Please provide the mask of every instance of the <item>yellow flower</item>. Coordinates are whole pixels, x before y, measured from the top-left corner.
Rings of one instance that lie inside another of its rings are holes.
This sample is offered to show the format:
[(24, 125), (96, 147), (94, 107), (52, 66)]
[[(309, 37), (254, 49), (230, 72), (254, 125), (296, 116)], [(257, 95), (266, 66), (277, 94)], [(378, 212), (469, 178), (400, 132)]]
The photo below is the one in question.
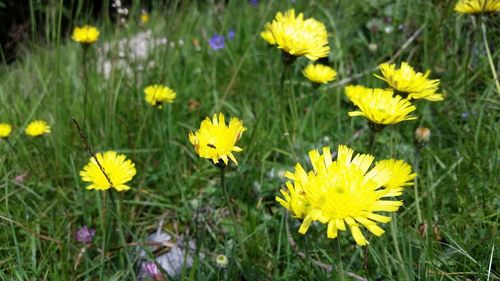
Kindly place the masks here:
[[(135, 164), (130, 160), (126, 160), (126, 156), (122, 154), (118, 154), (113, 151), (108, 151), (103, 154), (99, 153), (96, 154), (97, 162), (95, 158), (91, 157), (89, 162), (80, 172), (80, 176), (84, 182), (90, 182), (91, 184), (85, 188), (89, 190), (95, 189), (98, 190), (106, 190), (112, 187), (118, 191), (130, 190), (130, 187), (126, 185), (136, 174)], [(101, 166), (105, 173), (101, 170)]]
[(203, 158), (211, 159), (214, 164), (218, 164), (220, 159), (221, 159), (226, 166), (229, 158), (237, 165), (237, 161), (232, 152), (241, 152), (243, 149), (235, 145), (240, 138), (242, 134), (246, 129), (243, 125), (242, 121), (236, 118), (231, 118), (228, 126), (226, 125), (224, 115), (220, 112), (217, 119), (217, 114), (214, 114), (212, 120), (208, 117), (203, 121), (201, 123), (200, 129), (194, 133), (190, 132), (189, 137), (190, 142), (194, 145), (196, 153)]
[(332, 161), (332, 156), (329, 147), (324, 147), (321, 154), (316, 150), (309, 151), (309, 156), (313, 169), (307, 173), (300, 164), (296, 165), (294, 173), (288, 172), (284, 175), (294, 183), (287, 182), (288, 191), (282, 191), (284, 199), (276, 196), (276, 200), (297, 218), (303, 219), (298, 233), (305, 234), (313, 221), (317, 221), (327, 225), (327, 238), (336, 238), (339, 230), (346, 231), (346, 223), (349, 228), (354, 239), (359, 246), (368, 244), (360, 228), (361, 225), (377, 236), (383, 235), (384, 231), (377, 223), (387, 223), (392, 218), (374, 212), (396, 212), (402, 204), (402, 201), (387, 200), (385, 197), (393, 196), (390, 189), (385, 187), (396, 175), (382, 168), (369, 170), (374, 158), (371, 154), (358, 154), (353, 157), (353, 150), (341, 144), (338, 148), (338, 155), (336, 161)]
[(147, 12), (143, 11), (142, 10), (140, 17), (140, 21), (142, 25), (143, 23), (143, 25), (149, 22), (150, 18), (149, 14)]
[(329, 82), (333, 81), (336, 77), (337, 73), (334, 69), (328, 66), (320, 64), (309, 64), (303, 71), (304, 76), (308, 78), (311, 82), (319, 84), (326, 84)]
[(173, 102), (176, 96), (176, 93), (170, 88), (162, 85), (156, 84), (148, 86), (144, 89), (145, 97), (145, 99), (148, 103), (161, 109), (164, 102), (171, 103)]
[(71, 38), (75, 41), (79, 43), (88, 45), (93, 43), (97, 41), (100, 33), (98, 29), (95, 27), (87, 25), (86, 25), (82, 27), (75, 27)]
[(40, 136), (51, 133), (51, 127), (48, 125), (46, 121), (41, 120), (37, 120), (28, 124), (28, 125), (25, 130), (25, 132), (28, 136), (35, 137)]
[(459, 13), (464, 14), (474, 14), (486, 12), (496, 12), (500, 11), (500, 0), (459, 0), (455, 5), (454, 10)]
[(390, 180), (384, 184), (384, 187), (392, 191), (386, 196), (398, 196), (402, 195), (403, 187), (413, 185), (413, 181), (417, 174), (412, 172), (412, 167), (403, 160), (387, 159), (389, 160), (383, 160), (376, 163), (373, 169), (374, 170), (387, 172), (391, 174)]
[(361, 97), (355, 98), (355, 105), (357, 105), (361, 111), (348, 112), (349, 116), (363, 116), (370, 120), (372, 123), (380, 125), (386, 125), (398, 123), (403, 121), (416, 119), (416, 117), (407, 115), (416, 109), (409, 101), (398, 95), (394, 96), (392, 90), (381, 90), (379, 91), (370, 91), (366, 93)]
[[(327, 56), (330, 50), (328, 43), (326, 28), (324, 24), (312, 18), (305, 19), (301, 12), (296, 18), (294, 9), (290, 9), (284, 13), (278, 12), (275, 18), (272, 22), (265, 25), (265, 31), (261, 35), (265, 40), (271, 44), (275, 43), (279, 49), (288, 54), (295, 57), (304, 56), (313, 61)], [(269, 39), (271, 34), (273, 39)]]
[(275, 38), (274, 40), (273, 34), (268, 30), (264, 30), (266, 31), (262, 31), (260, 34), (263, 39), (271, 45), (275, 45), (276, 43)]
[(429, 70), (424, 74), (420, 72), (416, 72), (408, 63), (402, 62), (400, 69), (396, 69), (396, 65), (394, 64), (383, 63), (379, 67), (383, 75), (381, 76), (375, 74), (375, 76), (380, 79), (387, 82), (389, 86), (398, 91), (407, 94), (407, 99), (426, 99), (432, 101), (439, 101), (443, 100), (442, 94), (436, 92), (440, 83), (439, 79), (427, 79), (430, 74)]
[(10, 124), (4, 123), (0, 123), (0, 139), (5, 139), (9, 137), (12, 131), (12, 126)]
[(359, 100), (361, 99), (368, 94), (372, 93), (370, 92), (375, 92), (379, 94), (385, 92), (390, 92), (392, 95), (393, 91), (389, 90), (377, 88), (368, 88), (361, 85), (349, 85), (345, 87), (345, 93), (348, 98), (353, 104), (358, 105)]

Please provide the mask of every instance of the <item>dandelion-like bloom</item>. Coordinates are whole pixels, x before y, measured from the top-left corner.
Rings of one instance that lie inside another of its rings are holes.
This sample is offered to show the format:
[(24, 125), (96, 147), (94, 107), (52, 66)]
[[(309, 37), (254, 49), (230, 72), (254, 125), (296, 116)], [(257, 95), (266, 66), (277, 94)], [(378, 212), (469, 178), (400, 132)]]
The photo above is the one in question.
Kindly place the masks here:
[(281, 191), (284, 198), (276, 197), (277, 201), (284, 207), (289, 210), (294, 217), (303, 220), (298, 233), (305, 234), (313, 221), (317, 221), (327, 225), (327, 238), (336, 238), (339, 230), (346, 231), (346, 223), (357, 245), (364, 245), (368, 244), (360, 228), (362, 226), (378, 237), (385, 232), (377, 223), (387, 223), (392, 218), (374, 212), (396, 212), (402, 204), (402, 201), (389, 200), (385, 197), (393, 196), (393, 191), (385, 186), (397, 176), (382, 168), (369, 170), (374, 158), (371, 154), (358, 154), (353, 157), (354, 151), (346, 146), (340, 144), (336, 161), (332, 161), (332, 156), (329, 147), (324, 147), (321, 154), (316, 150), (309, 151), (309, 156), (314, 170), (307, 172), (300, 164), (296, 165), (294, 172), (288, 172), (284, 175), (294, 183), (286, 182), (288, 191)]
[(400, 196), (405, 186), (409, 186), (413, 185), (413, 181), (417, 174), (412, 172), (412, 168), (409, 164), (402, 160), (389, 159), (380, 161), (375, 164), (374, 170), (387, 172), (391, 174), (389, 181), (386, 182), (384, 186), (391, 191), (386, 196)]
[(268, 43), (271, 45), (275, 45), (276, 44), (276, 40), (274, 38), (272, 33), (268, 30), (265, 30), (260, 33), (260, 34), (263, 39)]
[(146, 102), (161, 109), (163, 105), (163, 103), (172, 103), (176, 97), (176, 93), (170, 88), (162, 85), (156, 84), (148, 86), (144, 89), (145, 97)]
[(211, 159), (214, 164), (218, 164), (221, 159), (226, 166), (228, 163), (229, 158), (237, 165), (237, 161), (232, 152), (241, 152), (243, 149), (235, 145), (238, 140), (240, 139), (242, 134), (246, 129), (243, 125), (243, 122), (237, 118), (232, 117), (228, 125), (226, 125), (224, 115), (220, 112), (217, 119), (217, 114), (214, 114), (212, 120), (208, 117), (203, 121), (201, 123), (200, 129), (194, 133), (190, 132), (189, 137), (190, 142), (194, 145), (196, 153), (203, 158)]
[(459, 13), (464, 14), (476, 14), (481, 13), (496, 12), (500, 11), (500, 0), (459, 0), (455, 5), (454, 10)]
[[(313, 61), (327, 56), (330, 50), (328, 43), (326, 28), (324, 24), (312, 18), (304, 19), (303, 13), (299, 13), (296, 18), (295, 12), (292, 8), (284, 13), (278, 12), (275, 18), (271, 23), (267, 23), (264, 32), (260, 35), (269, 43), (273, 45), (273, 40), (278, 48), (288, 55), (295, 57), (304, 56)], [(269, 32), (271, 35), (274, 40), (270, 39)]]
[(98, 29), (95, 27), (87, 25), (80, 27), (75, 27), (71, 38), (75, 41), (82, 44), (87, 45), (89, 45), (97, 41), (100, 33)]
[(349, 85), (344, 88), (345, 93), (348, 98), (353, 104), (358, 105), (360, 99), (373, 92), (378, 94), (376, 95), (378, 95), (385, 92), (393, 93), (393, 90), (389, 89), (374, 88), (370, 88), (360, 85)]
[(148, 13), (146, 11), (142, 10), (141, 12), (140, 19), (141, 24), (144, 25), (148, 23), (150, 19), (150, 17)]
[(25, 132), (28, 136), (35, 137), (40, 136), (51, 133), (51, 128), (46, 121), (41, 120), (37, 120), (28, 124), (28, 125), (25, 130)]
[(312, 82), (318, 84), (326, 84), (329, 82), (333, 81), (336, 77), (337, 73), (334, 69), (328, 66), (320, 64), (309, 64), (303, 71), (304, 76), (310, 80)]
[(373, 124), (382, 125), (386, 125), (398, 123), (403, 121), (416, 119), (416, 117), (408, 115), (416, 109), (407, 99), (403, 99), (400, 95), (393, 96), (393, 90), (382, 90), (378, 91), (372, 90), (374, 91), (368, 91), (361, 96), (354, 96), (353, 102), (361, 111), (348, 112), (349, 116), (363, 116), (370, 120)]
[(84, 182), (90, 182), (91, 184), (85, 188), (89, 190), (95, 189), (98, 190), (106, 190), (112, 187), (118, 191), (130, 190), (130, 187), (126, 185), (136, 174), (135, 164), (131, 160), (127, 160), (125, 155), (117, 153), (113, 151), (108, 151), (103, 154), (99, 153), (96, 154), (97, 162), (95, 158), (91, 157), (89, 162), (80, 172), (80, 176)]
[(387, 82), (389, 86), (398, 91), (407, 94), (407, 99), (426, 99), (432, 101), (439, 101), (443, 100), (442, 94), (436, 92), (440, 83), (439, 79), (428, 79), (430, 72), (428, 69), (425, 74), (420, 72), (416, 72), (408, 63), (402, 61), (400, 69), (396, 69), (396, 64), (383, 63), (379, 67), (383, 75), (381, 76), (375, 74), (375, 77)]
[(9, 137), (12, 131), (12, 126), (10, 124), (4, 123), (0, 123), (0, 139), (5, 139)]

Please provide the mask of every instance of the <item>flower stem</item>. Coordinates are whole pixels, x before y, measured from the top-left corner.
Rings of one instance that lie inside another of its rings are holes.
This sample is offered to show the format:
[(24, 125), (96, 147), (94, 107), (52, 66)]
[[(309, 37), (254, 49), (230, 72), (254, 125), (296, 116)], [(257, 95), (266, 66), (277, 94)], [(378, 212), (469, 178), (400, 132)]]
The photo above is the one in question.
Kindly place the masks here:
[(287, 99), (283, 97), (284, 88), (284, 84), (290, 65), (289, 63), (285, 63), (284, 59), (282, 74), (281, 72), (280, 84), (278, 90), (278, 94), (277, 98), (279, 99), (279, 108), (283, 126), (282, 128), (284, 132), (284, 134), (291, 150), (293, 151), (293, 142), (291, 137), (291, 133), (288, 126), (287, 114), (285, 114), (286, 108), (286, 103)]
[(500, 83), (498, 79), (495, 67), (488, 44), (486, 32), (486, 26), (484, 23), (484, 18), (481, 23), (482, 36), (483, 40), (483, 41), (487, 55), (489, 64), (494, 78), (497, 90), (497, 94), (499, 94), (500, 96)]
[[(422, 223), (422, 216), (420, 206), (420, 199), (418, 191), (418, 177), (414, 177), (414, 189), (415, 203), (417, 211), (417, 214), (418, 224)], [(414, 159), (414, 163), (413, 163), (415, 174), (416, 172), (418, 176), (419, 165), (420, 155), (420, 148), (416, 146), (415, 150)]]
[(312, 269), (312, 264), (311, 260), (309, 256), (309, 247), (307, 241), (307, 235), (304, 235), (304, 249), (305, 259), (308, 267), (309, 279), (309, 280), (313, 280), (312, 275), (313, 270)]
[[(101, 209), (100, 207), (101, 225), (102, 238), (101, 251), (101, 257), (104, 262), (106, 255), (107, 233), (107, 204), (106, 191), (101, 191), (103, 192), (96, 193), (99, 201), (101, 201), (100, 203)], [(103, 278), (105, 269), (105, 268), (104, 264), (100, 269), (100, 278)]]
[(337, 253), (338, 257), (338, 262), (333, 264), (332, 268), (337, 268), (339, 281), (340, 280), (343, 281), (344, 279), (344, 271), (343, 267), (342, 254), (341, 250), (340, 241), (338, 237), (337, 240), (337, 247), (336, 251), (335, 248), (334, 246), (334, 251), (338, 252)]
[[(221, 187), (223, 191), (226, 201), (227, 206), (229, 209), (231, 216), (235, 225), (237, 224), (237, 218), (234, 211), (225, 183), (225, 166), (220, 165), (220, 181)], [(233, 227), (233, 229), (237, 229), (234, 226), (233, 224)]]
[(375, 144), (376, 137), (377, 133), (377, 131), (373, 130), (371, 130), (369, 141), (368, 148), (369, 153), (373, 155), (374, 154)]
[(82, 58), (83, 62), (82, 61), (83, 66), (83, 70), (84, 88), (84, 106), (83, 108), (84, 112), (83, 121), (85, 126), (89, 126), (87, 124), (88, 104), (88, 72), (87, 67), (88, 69), (88, 64), (87, 53), (88, 47), (84, 46), (83, 49), (83, 54)]
[(288, 66), (287, 64), (283, 64), (283, 67), (282, 72), (280, 78), (280, 83), (278, 92), (278, 96), (279, 98), (282, 97), (284, 88), (284, 84), (286, 76), (287, 70), (288, 70)]
[[(123, 197), (120, 196), (118, 201), (115, 200), (114, 191), (110, 190), (110, 195), (109, 195), (111, 202), (113, 206), (113, 214), (118, 224), (118, 228), (119, 236), (123, 249), (125, 252), (125, 259), (126, 259), (129, 270), (133, 271), (133, 263), (131, 259), (127, 250), (127, 243), (124, 228), (124, 222), (122, 214), (121, 215)], [(123, 257), (123, 255), (120, 255), (121, 260)]]

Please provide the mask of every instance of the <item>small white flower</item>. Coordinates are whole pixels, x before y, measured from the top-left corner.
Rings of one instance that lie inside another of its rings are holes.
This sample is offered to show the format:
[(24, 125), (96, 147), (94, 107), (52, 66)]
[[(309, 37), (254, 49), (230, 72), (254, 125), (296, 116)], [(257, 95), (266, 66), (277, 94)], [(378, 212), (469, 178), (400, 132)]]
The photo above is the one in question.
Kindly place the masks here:
[(219, 268), (226, 268), (226, 267), (228, 263), (228, 258), (224, 255), (221, 254), (216, 257), (216, 263)]

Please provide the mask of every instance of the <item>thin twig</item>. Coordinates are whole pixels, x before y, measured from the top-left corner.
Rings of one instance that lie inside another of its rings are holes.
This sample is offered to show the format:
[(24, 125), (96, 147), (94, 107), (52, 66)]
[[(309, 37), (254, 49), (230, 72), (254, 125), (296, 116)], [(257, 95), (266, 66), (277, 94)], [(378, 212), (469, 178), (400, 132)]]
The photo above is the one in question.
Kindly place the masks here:
[(79, 133), (81, 139), (84, 144), (85, 147), (88, 152), (96, 162), (98, 166), (104, 175), (110, 185), (113, 186), (113, 184), (111, 180), (105, 171), (103, 167), (98, 160), (96, 156), (93, 152), (81, 128), (79, 124), (76, 120), (76, 119), (72, 117), (72, 120), (76, 127)]

